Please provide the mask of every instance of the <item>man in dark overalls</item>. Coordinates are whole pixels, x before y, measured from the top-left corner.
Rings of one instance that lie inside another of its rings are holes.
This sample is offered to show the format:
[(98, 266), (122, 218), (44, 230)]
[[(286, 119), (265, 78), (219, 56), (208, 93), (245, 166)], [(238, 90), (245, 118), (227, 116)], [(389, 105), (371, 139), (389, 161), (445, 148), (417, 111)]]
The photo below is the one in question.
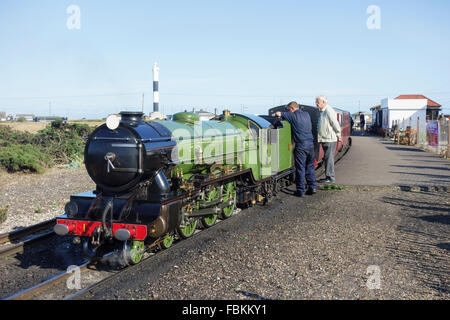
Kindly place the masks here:
[[(301, 197), (306, 193), (311, 194), (311, 195), (316, 193), (315, 159), (314, 141), (313, 139), (311, 119), (309, 114), (300, 109), (296, 102), (290, 102), (287, 107), (288, 112), (277, 112), (275, 115), (282, 118), (290, 123), (295, 144), (294, 157), (295, 155), (296, 177), (296, 190), (295, 195)], [(305, 188), (305, 177), (309, 188), (306, 192)]]

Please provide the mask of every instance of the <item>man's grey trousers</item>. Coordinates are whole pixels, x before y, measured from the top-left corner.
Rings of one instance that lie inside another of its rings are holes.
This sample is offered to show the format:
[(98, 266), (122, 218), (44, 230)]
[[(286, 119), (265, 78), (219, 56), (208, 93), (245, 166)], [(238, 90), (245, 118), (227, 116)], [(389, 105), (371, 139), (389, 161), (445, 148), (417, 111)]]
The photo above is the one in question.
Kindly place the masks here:
[(336, 146), (336, 142), (327, 143), (323, 142), (322, 147), (324, 151), (324, 160), (326, 178), (332, 180), (330, 181), (335, 182), (334, 161), (334, 153)]

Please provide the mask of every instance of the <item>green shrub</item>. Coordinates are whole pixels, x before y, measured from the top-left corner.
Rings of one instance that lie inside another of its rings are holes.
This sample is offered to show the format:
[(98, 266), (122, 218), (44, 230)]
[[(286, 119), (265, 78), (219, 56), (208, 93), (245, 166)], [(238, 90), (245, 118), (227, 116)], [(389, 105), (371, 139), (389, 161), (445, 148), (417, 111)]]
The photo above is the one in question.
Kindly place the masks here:
[(0, 165), (1, 165), (11, 172), (24, 171), (28, 171), (32, 172), (43, 173), (47, 167), (51, 164), (49, 156), (37, 148), (30, 144), (21, 145), (8, 143), (4, 146), (0, 146)]
[(94, 129), (87, 125), (73, 124), (66, 123), (61, 120), (55, 120), (44, 129), (35, 134), (19, 132), (15, 131), (8, 127), (0, 127), (0, 166), (5, 167), (9, 172), (24, 171), (43, 173), (46, 168), (61, 164), (69, 164), (73, 162), (80, 162), (83, 158), (85, 142), (82, 138), (89, 135)]
[(82, 138), (89, 135), (93, 130), (87, 125), (71, 124), (64, 123), (60, 120), (56, 120), (44, 129), (38, 132), (33, 139), (33, 144), (38, 145), (50, 155), (54, 164), (67, 164), (73, 161), (79, 161), (83, 158), (85, 142)]

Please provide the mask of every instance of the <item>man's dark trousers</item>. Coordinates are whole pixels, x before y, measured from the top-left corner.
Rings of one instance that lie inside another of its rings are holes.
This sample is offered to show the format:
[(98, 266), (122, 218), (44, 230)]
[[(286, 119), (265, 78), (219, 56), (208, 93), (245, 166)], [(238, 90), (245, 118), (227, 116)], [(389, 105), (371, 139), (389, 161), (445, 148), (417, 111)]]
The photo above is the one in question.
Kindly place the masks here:
[(314, 143), (309, 141), (296, 145), (294, 152), (296, 171), (296, 188), (298, 193), (305, 194), (306, 190), (305, 183), (305, 177), (309, 188), (316, 189), (315, 164), (315, 158)]

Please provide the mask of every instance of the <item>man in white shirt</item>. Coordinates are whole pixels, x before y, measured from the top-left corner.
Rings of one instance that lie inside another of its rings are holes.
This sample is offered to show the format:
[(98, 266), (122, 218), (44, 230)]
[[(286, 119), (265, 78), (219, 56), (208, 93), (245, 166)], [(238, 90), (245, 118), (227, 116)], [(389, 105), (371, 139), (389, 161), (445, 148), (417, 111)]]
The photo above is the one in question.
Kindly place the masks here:
[(337, 115), (333, 108), (328, 105), (327, 98), (324, 96), (320, 96), (316, 98), (316, 105), (319, 109), (318, 130), (318, 142), (321, 144), (324, 151), (324, 160), (326, 178), (318, 181), (322, 183), (335, 183), (334, 164), (334, 154), (337, 142), (341, 140), (341, 128), (337, 119)]

